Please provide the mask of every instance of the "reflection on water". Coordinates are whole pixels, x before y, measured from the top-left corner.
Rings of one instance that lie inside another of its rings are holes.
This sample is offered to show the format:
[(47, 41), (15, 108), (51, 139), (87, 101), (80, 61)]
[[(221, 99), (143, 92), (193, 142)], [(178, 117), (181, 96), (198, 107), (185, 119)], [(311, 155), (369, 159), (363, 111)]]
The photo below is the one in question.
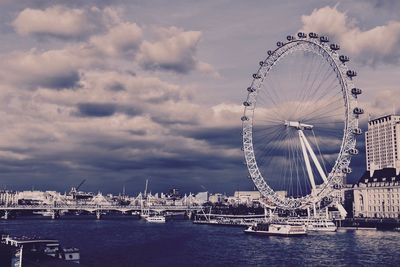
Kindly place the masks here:
[(201, 225), (193, 225), (190, 221), (170, 222), (163, 224), (150, 224), (142, 221), (130, 220), (54, 220), (12, 220), (0, 222), (0, 230), (16, 235), (38, 235), (44, 237), (58, 238), (64, 245), (78, 247), (81, 251), (82, 263), (91, 266), (218, 266), (264, 266), (268, 265), (291, 266), (317, 265), (338, 266), (392, 266), (400, 262), (400, 254), (398, 248), (399, 232), (387, 232), (362, 230), (356, 231), (340, 231), (336, 233), (313, 233), (305, 237), (286, 238), (282, 237), (249, 236), (244, 234), (241, 228), (224, 227)]

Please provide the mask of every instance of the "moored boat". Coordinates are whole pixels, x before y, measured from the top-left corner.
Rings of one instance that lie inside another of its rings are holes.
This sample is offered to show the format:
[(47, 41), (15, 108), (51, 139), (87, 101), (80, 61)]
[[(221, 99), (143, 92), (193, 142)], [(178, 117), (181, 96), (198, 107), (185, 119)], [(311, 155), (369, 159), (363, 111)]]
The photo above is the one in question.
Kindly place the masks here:
[(161, 215), (153, 215), (155, 216), (151, 216), (145, 217), (145, 219), (147, 222), (158, 223), (165, 223), (166, 221), (166, 217)]
[(326, 218), (310, 217), (312, 218), (290, 218), (287, 220), (289, 223), (294, 224), (305, 225), (307, 231), (331, 232), (333, 232), (337, 231), (337, 226), (330, 220)]
[(299, 225), (284, 223), (257, 223), (248, 227), (244, 232), (250, 234), (274, 235), (279, 236), (300, 236), (308, 234), (304, 225)]

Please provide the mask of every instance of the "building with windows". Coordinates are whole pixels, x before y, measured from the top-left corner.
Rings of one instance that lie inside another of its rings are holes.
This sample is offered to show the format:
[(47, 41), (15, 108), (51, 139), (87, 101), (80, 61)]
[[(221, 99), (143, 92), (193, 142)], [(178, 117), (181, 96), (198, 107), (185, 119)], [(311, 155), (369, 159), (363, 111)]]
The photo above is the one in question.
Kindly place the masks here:
[(200, 192), (195, 195), (194, 202), (199, 205), (201, 205), (209, 201), (209, 193), (207, 192)]
[(254, 202), (259, 202), (261, 198), (261, 193), (258, 191), (235, 191), (234, 194), (234, 198), (236, 198), (238, 204), (250, 204)]
[(400, 162), (399, 158), (400, 154), (400, 116), (392, 115), (389, 115), (373, 119), (368, 122), (368, 130), (365, 134), (366, 152), (366, 171), (352, 189), (353, 203), (353, 215), (356, 217), (396, 218), (400, 218)]
[(225, 203), (225, 201), (227, 198), (226, 196), (220, 193), (216, 193), (209, 196), (209, 202), (213, 203), (214, 204), (218, 204)]
[(366, 155), (367, 171), (370, 171), (370, 175), (372, 176), (375, 170), (380, 170), (386, 168), (395, 168), (398, 174), (400, 171), (400, 116), (392, 115), (389, 115), (373, 119), (368, 122), (368, 129), (365, 134)]
[(397, 174), (395, 168), (386, 168), (381, 170), (376, 170), (372, 176), (371, 176), (369, 171), (365, 172), (353, 189), (354, 205), (354, 217), (395, 218), (400, 218), (400, 175)]

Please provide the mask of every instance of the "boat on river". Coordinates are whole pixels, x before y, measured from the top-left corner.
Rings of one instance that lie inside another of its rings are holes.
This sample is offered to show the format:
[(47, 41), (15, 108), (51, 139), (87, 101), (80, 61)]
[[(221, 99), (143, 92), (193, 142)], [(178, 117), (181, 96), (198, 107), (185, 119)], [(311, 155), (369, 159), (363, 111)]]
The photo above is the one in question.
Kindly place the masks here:
[(256, 223), (256, 224), (249, 226), (244, 232), (248, 234), (272, 235), (275, 236), (302, 236), (307, 234), (306, 226), (297, 224), (281, 223)]
[(166, 221), (166, 217), (162, 215), (152, 215), (154, 216), (149, 216), (145, 217), (145, 219), (147, 222), (156, 223), (165, 223)]
[(336, 232), (337, 230), (337, 226), (330, 220), (326, 218), (322, 217), (308, 217), (304, 218), (298, 217), (300, 218), (288, 218), (287, 222), (292, 224), (305, 225), (307, 231), (329, 232)]

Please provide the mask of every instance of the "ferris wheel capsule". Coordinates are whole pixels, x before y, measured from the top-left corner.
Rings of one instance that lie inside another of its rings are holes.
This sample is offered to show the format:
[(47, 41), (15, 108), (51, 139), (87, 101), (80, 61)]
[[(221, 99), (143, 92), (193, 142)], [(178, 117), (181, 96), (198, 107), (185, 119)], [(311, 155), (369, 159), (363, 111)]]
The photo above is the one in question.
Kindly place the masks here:
[(251, 76), (255, 79), (259, 79), (262, 77), (257, 73), (256, 73)]
[(299, 38), (306, 38), (307, 36), (304, 32), (300, 32), (297, 34)]
[(288, 35), (287, 38), (288, 41), (292, 41), (295, 40), (295, 37), (291, 35)]
[(269, 56), (273, 54), (274, 53), (270, 50), (269, 49), (267, 53)]
[(340, 49), (340, 46), (337, 44), (331, 44), (330, 47), (332, 50), (336, 51)]
[(242, 116), (241, 119), (241, 121), (248, 121), (248, 117), (246, 116)]
[(259, 64), (261, 66), (265, 65), (264, 64), (264, 61), (260, 61)]
[(340, 54), (339, 59), (342, 63), (348, 62), (350, 60), (348, 56), (342, 55), (341, 56)]
[(358, 88), (352, 88), (351, 91), (352, 94), (356, 96), (362, 94), (362, 90)]
[(357, 76), (357, 72), (353, 70), (348, 70), (346, 73), (349, 78), (353, 78), (353, 77)]
[(358, 149), (354, 148), (353, 148), (349, 150), (349, 154), (353, 155), (357, 155), (359, 153)]
[(247, 90), (248, 92), (252, 93), (256, 91), (256, 89), (252, 87), (248, 87)]
[(284, 43), (279, 41), (278, 43), (277, 41), (277, 46), (280, 47), (281, 47), (285, 44)]
[(352, 133), (355, 135), (361, 135), (362, 134), (362, 130), (360, 128), (356, 128), (352, 130)]
[(246, 108), (247, 107), (251, 106), (251, 103), (247, 101), (244, 101), (243, 104)]
[(353, 170), (349, 167), (344, 167), (342, 170), (342, 172), (346, 174), (350, 174), (352, 171)]
[(326, 36), (321, 36), (320, 38), (320, 42), (325, 43), (329, 42), (329, 38)]
[(356, 115), (360, 115), (364, 113), (364, 110), (361, 108), (357, 107), (353, 109), (353, 113)]
[(309, 37), (314, 39), (317, 38), (318, 38), (318, 34), (313, 32), (310, 32), (309, 35)]

